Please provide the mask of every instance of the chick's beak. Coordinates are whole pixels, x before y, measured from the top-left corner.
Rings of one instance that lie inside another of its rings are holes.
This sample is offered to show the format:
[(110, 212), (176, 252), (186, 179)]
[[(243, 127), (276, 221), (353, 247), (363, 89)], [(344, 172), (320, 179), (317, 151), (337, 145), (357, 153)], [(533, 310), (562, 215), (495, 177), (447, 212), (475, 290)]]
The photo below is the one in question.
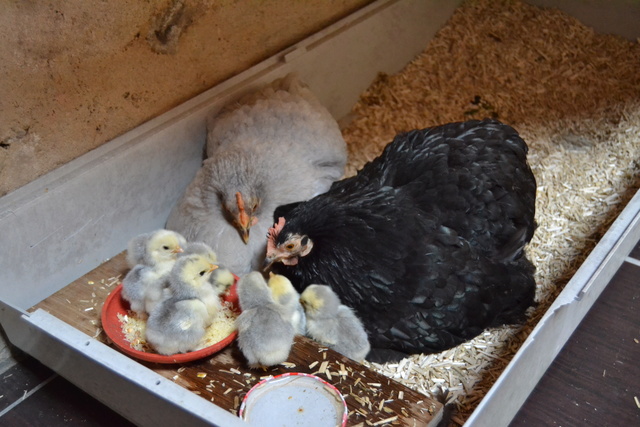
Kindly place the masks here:
[(207, 272), (212, 272), (220, 267), (218, 265), (210, 264), (209, 269), (208, 268)]
[(174, 254), (183, 253), (184, 251), (184, 249), (179, 246), (173, 250), (172, 253)]

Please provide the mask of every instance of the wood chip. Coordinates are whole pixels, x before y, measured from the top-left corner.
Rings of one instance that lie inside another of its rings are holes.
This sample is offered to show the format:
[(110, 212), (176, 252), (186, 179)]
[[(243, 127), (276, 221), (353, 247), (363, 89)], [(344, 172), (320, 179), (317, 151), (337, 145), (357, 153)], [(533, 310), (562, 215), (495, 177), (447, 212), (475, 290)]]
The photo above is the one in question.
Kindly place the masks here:
[(390, 423), (397, 420), (398, 418), (398, 416), (395, 416), (380, 420), (372, 424), (372, 425), (376, 426), (388, 423)]
[(330, 361), (323, 361), (320, 366), (319, 370), (317, 370), (321, 373), (326, 373), (329, 362)]

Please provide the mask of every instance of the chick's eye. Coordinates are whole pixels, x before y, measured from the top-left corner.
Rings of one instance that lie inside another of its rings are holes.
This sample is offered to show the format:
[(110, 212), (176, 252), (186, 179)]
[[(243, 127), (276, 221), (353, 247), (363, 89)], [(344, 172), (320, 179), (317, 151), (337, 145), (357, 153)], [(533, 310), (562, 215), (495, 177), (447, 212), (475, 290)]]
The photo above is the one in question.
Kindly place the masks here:
[(204, 271), (200, 271), (199, 275), (202, 276), (204, 276), (206, 272), (207, 271), (202, 270)]
[(163, 247), (164, 250), (168, 250), (171, 248), (169, 246), (165, 245)]

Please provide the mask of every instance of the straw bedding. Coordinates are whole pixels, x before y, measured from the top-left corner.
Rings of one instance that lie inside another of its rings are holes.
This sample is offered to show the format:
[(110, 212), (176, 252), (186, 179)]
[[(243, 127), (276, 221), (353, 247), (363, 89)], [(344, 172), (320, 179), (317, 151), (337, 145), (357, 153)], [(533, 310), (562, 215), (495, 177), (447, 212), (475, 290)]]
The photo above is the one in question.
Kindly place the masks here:
[(362, 95), (352, 111), (352, 121), (342, 129), (349, 148), (348, 175), (352, 175), (368, 161), (376, 157), (398, 132), (456, 121), (493, 117), (515, 127), (530, 147), (529, 160), (538, 183), (536, 219), (539, 226), (526, 252), (536, 266), (538, 307), (532, 310), (529, 322), (521, 328), (507, 327), (494, 329), (469, 342), (439, 354), (413, 356), (395, 364), (371, 365), (374, 369), (428, 395), (439, 387), (449, 391), (449, 400), (457, 405), (456, 423), (463, 424), (549, 306), (637, 189), (640, 181), (640, 43), (596, 32), (558, 10), (537, 8), (518, 1), (471, 0), (464, 3), (417, 57), (396, 75), (380, 75)]

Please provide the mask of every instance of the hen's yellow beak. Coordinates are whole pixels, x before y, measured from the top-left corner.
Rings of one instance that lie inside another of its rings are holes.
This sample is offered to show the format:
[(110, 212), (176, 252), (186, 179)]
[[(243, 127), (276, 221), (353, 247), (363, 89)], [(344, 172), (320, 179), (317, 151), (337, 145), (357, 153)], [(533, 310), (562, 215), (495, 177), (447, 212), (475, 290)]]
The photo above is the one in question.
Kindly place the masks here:
[(238, 216), (236, 220), (238, 230), (242, 239), (245, 244), (248, 244), (249, 238), (249, 231), (252, 226), (257, 222), (257, 218), (252, 218), (246, 211), (244, 201), (240, 192), (236, 192), (236, 198), (238, 209)]
[(237, 220), (239, 233), (242, 239), (245, 244), (248, 244), (250, 233), (251, 224), (248, 216), (245, 211), (241, 211)]

